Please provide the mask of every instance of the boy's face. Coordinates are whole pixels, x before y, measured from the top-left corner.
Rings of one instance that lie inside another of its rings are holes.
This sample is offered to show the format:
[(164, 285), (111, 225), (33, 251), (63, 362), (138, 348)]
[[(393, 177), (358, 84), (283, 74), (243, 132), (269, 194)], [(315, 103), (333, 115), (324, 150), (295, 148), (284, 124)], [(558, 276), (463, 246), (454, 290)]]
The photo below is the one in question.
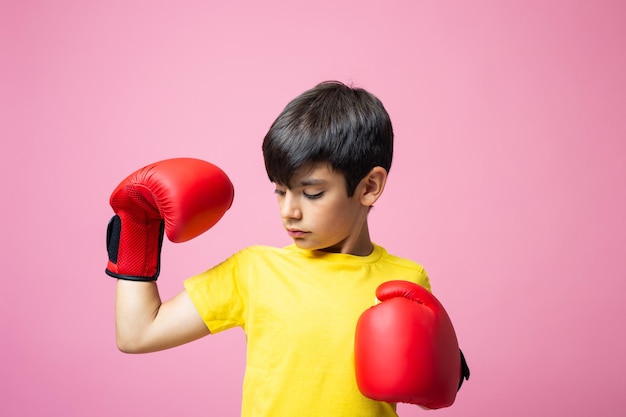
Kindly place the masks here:
[(282, 223), (288, 234), (299, 248), (311, 250), (320, 250), (339, 253), (346, 253), (363, 256), (371, 253), (372, 247), (367, 228), (367, 215), (369, 207), (363, 204), (359, 196), (359, 187), (353, 197), (348, 197), (344, 175), (336, 172), (327, 164), (318, 164), (309, 169), (304, 169), (296, 174), (288, 185), (276, 184), (276, 192)]

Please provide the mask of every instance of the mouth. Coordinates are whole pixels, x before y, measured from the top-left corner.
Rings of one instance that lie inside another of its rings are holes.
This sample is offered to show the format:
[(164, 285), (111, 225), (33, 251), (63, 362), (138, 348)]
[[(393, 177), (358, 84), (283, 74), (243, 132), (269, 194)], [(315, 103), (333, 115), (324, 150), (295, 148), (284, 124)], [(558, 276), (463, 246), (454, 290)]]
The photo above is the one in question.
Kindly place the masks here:
[(287, 229), (287, 231), (288, 235), (292, 238), (300, 238), (306, 235), (308, 232), (303, 231), (298, 229)]

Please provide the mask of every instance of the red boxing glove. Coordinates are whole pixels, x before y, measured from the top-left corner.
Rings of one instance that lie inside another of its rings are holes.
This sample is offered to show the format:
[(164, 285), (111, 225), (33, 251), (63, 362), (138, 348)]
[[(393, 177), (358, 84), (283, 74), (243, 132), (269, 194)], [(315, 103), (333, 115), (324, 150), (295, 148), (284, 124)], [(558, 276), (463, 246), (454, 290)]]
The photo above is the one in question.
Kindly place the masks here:
[(218, 222), (231, 205), (234, 197), (234, 188), (228, 177), (221, 169), (206, 161), (190, 158), (175, 158), (154, 163), (135, 172), (122, 181), (113, 192), (110, 198), (110, 204), (116, 214), (109, 223), (107, 231), (107, 248), (109, 260), (105, 272), (112, 277), (130, 280), (143, 281), (156, 280), (159, 274), (160, 262), (160, 254), (164, 231), (170, 241), (179, 243), (189, 240), (205, 232)]
[(403, 281), (389, 281), (379, 286), (375, 294), (381, 303), (366, 310), (358, 320), (355, 339), (355, 366), (357, 385), (365, 397), (380, 401), (410, 403), (433, 409), (452, 406), (463, 377), (469, 378), (469, 370), (462, 358), (453, 326), (443, 306), (428, 290), (414, 283)]

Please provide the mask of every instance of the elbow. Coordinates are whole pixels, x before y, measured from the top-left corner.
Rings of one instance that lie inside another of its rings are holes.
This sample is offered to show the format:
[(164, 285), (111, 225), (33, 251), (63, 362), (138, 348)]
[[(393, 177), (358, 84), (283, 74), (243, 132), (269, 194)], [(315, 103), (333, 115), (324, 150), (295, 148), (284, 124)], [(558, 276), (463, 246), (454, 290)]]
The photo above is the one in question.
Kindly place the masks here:
[(125, 340), (118, 337), (116, 340), (117, 347), (120, 352), (130, 354), (134, 353), (138, 353), (138, 351), (136, 347), (131, 343)]
[(141, 344), (137, 338), (125, 336), (118, 333), (116, 336), (116, 344), (119, 351), (123, 353), (130, 354), (135, 354), (144, 353), (148, 351), (144, 348), (143, 348)]
[(118, 341), (117, 339), (117, 347), (120, 352), (128, 354), (138, 353), (136, 349), (135, 349), (130, 345), (126, 343)]

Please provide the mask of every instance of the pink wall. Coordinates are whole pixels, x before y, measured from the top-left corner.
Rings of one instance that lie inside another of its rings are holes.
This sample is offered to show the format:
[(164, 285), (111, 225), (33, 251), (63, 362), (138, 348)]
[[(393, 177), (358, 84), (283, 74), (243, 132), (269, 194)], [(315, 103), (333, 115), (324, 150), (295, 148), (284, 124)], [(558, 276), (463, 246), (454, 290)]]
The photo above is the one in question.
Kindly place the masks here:
[[(111, 213), (107, 198), (115, 185), (132, 170), (159, 159), (187, 155), (211, 160), (230, 174), (237, 191), (234, 207), (213, 230), (188, 244), (164, 244), (161, 289), (164, 299), (181, 290), (183, 279), (212, 265), (244, 246), (259, 243), (281, 245), (289, 243), (279, 224), (273, 193), (264, 173), (259, 142), (286, 101), (322, 80), (337, 79), (368, 88), (384, 101), (395, 123), (397, 153), (386, 193), (371, 216), (374, 239), (394, 253), (422, 262), (431, 275), (433, 288), (452, 316), (474, 374), (451, 408), (436, 412), (438, 416), (620, 416), (624, 414), (626, 256), (626, 8), (621, 1), (315, 1), (308, 5), (287, 1), (244, 2), (18, 1), (0, 4), (0, 117), (3, 238), (0, 316), (2, 387), (0, 411), (1, 416), (238, 416), (244, 359), (244, 334), (235, 330), (166, 352), (141, 356), (123, 355), (115, 349), (113, 316), (114, 280), (105, 277), (105, 228)], [(419, 408), (400, 406), (401, 416), (424, 415)]]

